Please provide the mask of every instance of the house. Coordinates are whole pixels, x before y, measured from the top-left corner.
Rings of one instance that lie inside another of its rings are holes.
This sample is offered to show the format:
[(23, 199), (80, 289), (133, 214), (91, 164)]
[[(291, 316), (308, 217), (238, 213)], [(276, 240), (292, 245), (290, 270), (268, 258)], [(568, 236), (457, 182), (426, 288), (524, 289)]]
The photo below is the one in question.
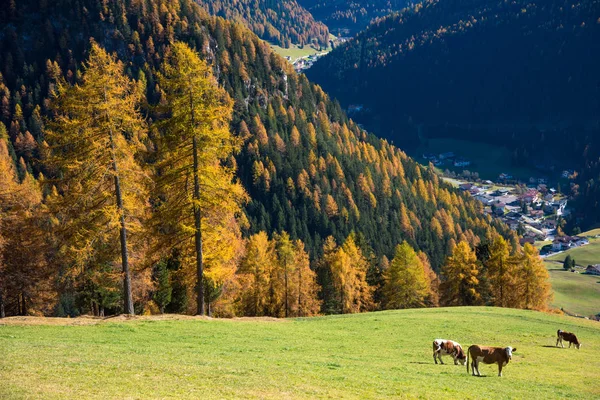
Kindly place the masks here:
[(459, 189), (463, 191), (467, 191), (471, 190), (471, 189), (474, 185), (471, 183), (464, 183), (459, 185)]
[(575, 241), (575, 243), (577, 246), (581, 246), (589, 244), (589, 240), (588, 238), (580, 237), (574, 237)]
[(597, 265), (588, 265), (585, 272), (586, 274), (599, 275), (600, 275), (600, 264), (595, 264)]
[(497, 204), (492, 204), (493, 212), (495, 215), (499, 216), (503, 216), (504, 214), (506, 205), (503, 203), (495, 203)]
[(544, 214), (542, 210), (530, 210), (529, 213), (530, 217), (533, 218), (539, 218), (543, 217)]

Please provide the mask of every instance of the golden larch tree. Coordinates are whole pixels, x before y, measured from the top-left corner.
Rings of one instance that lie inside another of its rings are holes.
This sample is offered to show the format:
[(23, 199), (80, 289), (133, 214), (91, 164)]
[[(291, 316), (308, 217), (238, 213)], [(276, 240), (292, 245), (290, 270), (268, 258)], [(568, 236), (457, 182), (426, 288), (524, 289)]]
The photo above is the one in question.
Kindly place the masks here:
[(444, 280), (441, 286), (443, 294), (443, 304), (450, 306), (473, 305), (480, 305), (481, 297), (479, 290), (479, 272), (476, 255), (467, 242), (461, 241), (455, 247), (443, 266), (441, 272)]
[[(185, 260), (193, 260), (195, 266), (197, 315), (205, 314), (204, 273), (204, 234), (208, 231), (220, 230), (213, 224), (219, 220), (214, 217), (208, 224), (210, 215), (237, 214), (241, 213), (240, 204), (245, 200), (245, 193), (241, 185), (233, 182), (235, 171), (224, 163), (240, 145), (229, 130), (232, 111), (232, 101), (225, 91), (219, 87), (208, 65), (199, 58), (198, 54), (183, 43), (174, 43), (158, 78), (164, 93), (165, 114), (169, 117), (158, 124), (162, 134), (157, 141), (156, 185), (158, 195), (153, 227), (158, 229), (162, 235), (160, 245), (163, 249), (180, 248)], [(218, 244), (215, 240), (215, 246), (208, 251), (217, 251)]]
[(64, 249), (77, 265), (83, 266), (101, 257), (103, 262), (111, 262), (120, 255), (122, 268), (124, 313), (134, 314), (131, 279), (130, 254), (131, 237), (141, 231), (141, 221), (147, 209), (148, 183), (147, 175), (137, 162), (136, 157), (142, 148), (142, 141), (146, 134), (146, 126), (138, 108), (140, 97), (139, 86), (124, 74), (124, 65), (92, 41), (88, 59), (85, 63), (81, 83), (71, 86), (63, 82), (59, 83), (57, 93), (53, 101), (54, 119), (46, 135), (50, 148), (50, 154), (46, 162), (58, 179), (50, 183), (56, 184), (60, 196), (56, 196), (52, 205), (55, 214), (59, 219), (62, 227), (59, 231), (65, 241)]
[(405, 241), (396, 246), (394, 257), (391, 262), (388, 269), (384, 273), (384, 277), (385, 283), (383, 289), (385, 309), (396, 309), (416, 307), (424, 307), (426, 299), (430, 291), (430, 284), (428, 278), (425, 274), (424, 266), (412, 247)]

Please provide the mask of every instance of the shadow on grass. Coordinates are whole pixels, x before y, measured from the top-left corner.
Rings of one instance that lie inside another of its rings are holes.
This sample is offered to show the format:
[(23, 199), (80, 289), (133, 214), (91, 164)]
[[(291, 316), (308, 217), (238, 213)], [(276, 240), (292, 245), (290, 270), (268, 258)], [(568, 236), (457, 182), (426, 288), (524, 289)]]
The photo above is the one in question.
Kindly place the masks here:
[[(440, 364), (438, 364), (427, 362), (422, 361), (416, 362), (412, 361), (414, 362), (408, 362), (411, 364), (416, 364), (427, 365), (431, 364), (432, 365), (438, 365)], [(446, 364), (442, 364), (440, 365), (445, 365)]]
[(561, 349), (561, 347), (559, 347), (551, 345), (544, 345), (540, 347), (548, 348), (552, 348)]

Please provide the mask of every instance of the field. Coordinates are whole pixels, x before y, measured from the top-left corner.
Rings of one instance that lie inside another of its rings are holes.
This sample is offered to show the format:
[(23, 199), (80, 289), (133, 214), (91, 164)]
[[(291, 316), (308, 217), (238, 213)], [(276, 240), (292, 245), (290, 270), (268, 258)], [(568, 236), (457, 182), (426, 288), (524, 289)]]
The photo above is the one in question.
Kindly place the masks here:
[(600, 264), (600, 238), (591, 238), (589, 244), (580, 247), (574, 248), (558, 254), (548, 257), (547, 260), (554, 261), (558, 261), (562, 262), (567, 255), (571, 255), (571, 257), (575, 259), (577, 265), (584, 267), (594, 264)]
[(466, 140), (439, 138), (428, 139), (428, 144), (419, 146), (412, 155), (417, 160), (422, 163), (428, 164), (428, 161), (422, 158), (423, 153), (428, 153), (439, 154), (451, 151), (457, 155), (471, 161), (471, 165), (466, 167), (455, 167), (449, 164), (440, 166), (439, 169), (443, 171), (447, 169), (457, 172), (461, 172), (467, 170), (479, 173), (480, 178), (492, 180), (496, 180), (501, 173), (507, 173), (512, 174), (515, 178), (527, 179), (532, 176), (539, 177), (544, 176), (540, 172), (530, 168), (518, 168), (511, 165), (511, 152), (506, 148), (484, 143), (475, 142)]
[[(9, 325), (0, 326), (0, 398), (132, 398), (252, 398), (408, 398), (463, 399), (486, 398), (560, 398), (583, 399), (600, 398), (597, 372), (600, 368), (600, 324), (593, 321), (529, 311), (483, 308), (446, 308), (396, 311), (290, 320), (257, 319), (217, 320), (183, 317), (179, 319), (144, 318), (128, 321), (116, 318), (93, 325), (71, 325), (75, 323), (96, 323), (92, 320), (8, 319)], [(439, 337), (456, 339), (465, 346), (474, 343), (517, 347), (513, 359), (498, 378), (495, 365), (480, 366), (483, 377), (472, 377), (463, 366), (454, 366), (446, 356), (446, 365), (435, 365), (432, 360), (431, 341)], [(576, 332), (583, 344), (581, 350), (554, 348), (556, 332), (558, 328)]]
[[(304, 45), (302, 48), (297, 45), (292, 44), (289, 48), (285, 48), (269, 43), (269, 46), (278, 54), (283, 57), (289, 56), (291, 58), (290, 62), (294, 63), (293, 62), (298, 59), (304, 57), (321, 53), (326, 53), (332, 50), (330, 46), (327, 47), (327, 49), (321, 50), (316, 49), (310, 45)], [(330, 40), (335, 40), (336, 36), (330, 35)]]
[(557, 308), (563, 308), (567, 311), (585, 316), (595, 315), (600, 313), (600, 276), (573, 273), (569, 271), (563, 271), (561, 263), (551, 262), (545, 262), (547, 269), (549, 270), (550, 278), (554, 293), (554, 300), (552, 305)]

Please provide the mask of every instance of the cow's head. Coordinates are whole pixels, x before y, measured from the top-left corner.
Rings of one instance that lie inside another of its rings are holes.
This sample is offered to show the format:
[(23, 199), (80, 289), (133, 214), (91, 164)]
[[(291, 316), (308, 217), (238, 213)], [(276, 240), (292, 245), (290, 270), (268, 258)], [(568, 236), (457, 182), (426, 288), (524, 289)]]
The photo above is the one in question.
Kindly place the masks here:
[(579, 342), (576, 344), (576, 348), (579, 349), (580, 349), (582, 344)]
[(516, 348), (513, 348), (509, 346), (510, 347), (506, 347), (505, 350), (507, 357), (509, 361), (512, 359), (512, 353), (516, 351)]
[(461, 347), (460, 346), (457, 350), (456, 355), (456, 359), (462, 364), (460, 365), (465, 365), (467, 361), (466, 356), (466, 355)]

